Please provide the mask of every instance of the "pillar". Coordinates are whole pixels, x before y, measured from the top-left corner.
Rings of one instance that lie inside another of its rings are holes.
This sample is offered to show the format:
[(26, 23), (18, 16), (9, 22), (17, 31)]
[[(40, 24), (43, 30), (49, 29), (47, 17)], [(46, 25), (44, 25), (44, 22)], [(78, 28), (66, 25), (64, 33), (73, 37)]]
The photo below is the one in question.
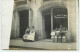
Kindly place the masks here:
[(15, 26), (14, 30), (15, 28), (15, 33), (14, 38), (18, 38), (19, 36), (20, 31), (19, 33), (20, 30), (18, 29), (20, 29), (19, 24), (19, 14), (17, 10), (14, 12), (14, 16), (15, 20), (12, 22), (15, 22)]
[(51, 8), (51, 32), (53, 29), (53, 8)]
[(32, 27), (33, 23), (33, 14), (32, 10), (29, 10), (29, 27)]

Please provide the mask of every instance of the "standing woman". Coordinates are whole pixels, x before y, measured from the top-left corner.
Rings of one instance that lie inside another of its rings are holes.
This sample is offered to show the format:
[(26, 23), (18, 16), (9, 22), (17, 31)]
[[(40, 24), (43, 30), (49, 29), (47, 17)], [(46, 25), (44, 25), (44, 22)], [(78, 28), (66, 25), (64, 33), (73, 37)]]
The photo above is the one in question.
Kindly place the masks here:
[(32, 26), (31, 32), (33, 32), (31, 33), (35, 32), (34, 26)]

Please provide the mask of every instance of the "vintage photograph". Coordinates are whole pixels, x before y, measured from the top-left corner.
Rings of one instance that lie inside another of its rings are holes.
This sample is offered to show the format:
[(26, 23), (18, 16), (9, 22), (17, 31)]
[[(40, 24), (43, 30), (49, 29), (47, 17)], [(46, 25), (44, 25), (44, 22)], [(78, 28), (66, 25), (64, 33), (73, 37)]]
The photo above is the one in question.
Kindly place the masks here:
[(14, 6), (12, 20), (11, 32), (10, 39), (9, 48), (12, 49), (22, 49), (29, 50), (27, 49), (40, 50), (77, 50), (77, 35), (78, 37), (77, 32), (77, 19), (76, 21), (77, 17), (76, 15), (77, 13), (77, 8), (79, 8), (75, 6), (77, 6), (78, 0), (14, 0)]

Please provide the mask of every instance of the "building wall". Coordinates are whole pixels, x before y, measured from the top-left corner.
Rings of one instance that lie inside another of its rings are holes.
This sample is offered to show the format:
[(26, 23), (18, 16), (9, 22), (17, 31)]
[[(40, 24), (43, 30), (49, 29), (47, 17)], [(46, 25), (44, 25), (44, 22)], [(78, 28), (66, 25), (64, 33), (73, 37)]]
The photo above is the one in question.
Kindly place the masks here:
[(75, 4), (76, 0), (72, 0), (68, 2), (66, 3), (68, 4), (66, 4), (68, 8), (68, 15), (69, 19), (68, 17), (69, 22), (68, 20), (69, 24), (69, 29), (71, 33), (71, 41), (76, 41), (77, 35), (76, 36), (77, 32), (76, 29), (77, 31), (76, 19), (77, 19), (76, 14), (76, 2)]
[[(44, 19), (42, 13), (42, 11), (46, 10), (45, 9), (53, 7), (54, 9), (54, 6), (63, 6), (67, 8), (68, 10), (68, 26), (67, 39), (68, 42), (75, 41), (76, 39), (76, 35), (77, 37), (76, 32), (76, 0), (52, 0), (47, 2), (43, 2), (43, 0), (30, 0), (32, 1), (28, 1), (28, 5), (23, 5), (20, 7), (18, 7), (19, 9), (23, 9), (24, 8), (20, 8), (24, 6), (25, 8), (26, 6), (25, 10), (26, 9), (28, 8), (30, 13), (29, 14), (29, 25), (30, 27), (33, 26), (35, 27), (36, 35), (36, 40), (38, 40), (46, 38), (45, 31), (44, 23)], [(17, 31), (18, 34), (16, 35), (12, 35), (12, 37), (19, 36), (19, 31), (19, 29), (17, 30), (14, 30), (16, 28), (13, 26), (16, 19), (13, 18), (12, 29), (13, 33), (12, 31), (13, 34), (14, 32), (15, 31), (16, 34)], [(15, 26), (19, 28), (19, 26), (20, 25)], [(17, 19), (17, 21), (20, 21), (18, 19)], [(16, 9), (14, 10), (17, 10), (17, 8)], [(16, 16), (15, 18), (17, 18)], [(16, 13), (16, 15), (17, 15), (17, 14)], [(18, 22), (17, 22), (17, 23), (18, 23)]]

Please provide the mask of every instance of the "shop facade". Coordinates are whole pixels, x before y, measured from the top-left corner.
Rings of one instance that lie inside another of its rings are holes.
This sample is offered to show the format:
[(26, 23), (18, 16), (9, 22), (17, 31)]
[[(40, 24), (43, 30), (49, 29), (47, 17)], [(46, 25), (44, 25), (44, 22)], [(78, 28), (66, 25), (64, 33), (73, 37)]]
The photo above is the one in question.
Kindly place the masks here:
[(28, 3), (24, 3), (24, 2), (20, 4), (17, 4), (21, 1), (16, 1), (18, 2), (15, 1), (13, 14), (12, 23), (11, 38), (22, 38), (26, 29), (27, 26), (31, 27), (34, 26), (36, 34), (36, 40), (46, 39), (51, 38), (50, 34), (52, 30), (56, 29), (57, 28), (61, 25), (63, 25), (65, 28), (67, 32), (67, 41), (70, 42), (76, 41), (77, 36), (76, 29), (77, 25), (76, 27), (76, 2), (75, 4), (76, 0), (27, 0), (26, 2)]

